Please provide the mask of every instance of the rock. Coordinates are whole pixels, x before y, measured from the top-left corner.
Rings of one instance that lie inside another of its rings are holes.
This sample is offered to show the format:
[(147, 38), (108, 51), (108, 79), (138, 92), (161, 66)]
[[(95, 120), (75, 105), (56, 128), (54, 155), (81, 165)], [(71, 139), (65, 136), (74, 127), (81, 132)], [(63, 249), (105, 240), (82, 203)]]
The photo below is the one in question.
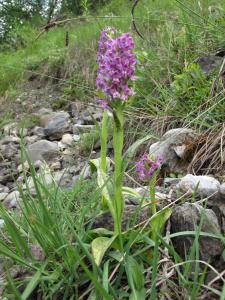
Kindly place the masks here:
[(14, 181), (18, 174), (16, 170), (15, 170), (13, 166), (12, 165), (10, 169), (10, 164), (7, 168), (7, 166), (4, 166), (4, 164), (0, 164), (0, 183), (3, 184), (7, 185), (8, 187), (9, 182)]
[[(137, 214), (137, 205), (126, 205), (124, 211), (122, 222), (122, 230), (125, 231), (128, 227), (129, 229), (129, 225), (136, 225), (144, 221), (149, 219), (152, 216), (150, 208), (147, 206), (143, 208)], [(114, 227), (113, 219), (110, 212), (105, 212), (95, 218), (93, 224), (92, 223), (92, 228), (104, 228), (113, 231)], [(134, 220), (135, 215), (136, 216), (136, 220)]]
[(57, 171), (54, 175), (54, 179), (57, 184), (61, 187), (65, 187), (71, 182), (72, 178), (71, 174), (70, 174), (64, 170), (60, 170), (62, 171)]
[(39, 160), (44, 160), (47, 162), (51, 161), (51, 160), (57, 156), (58, 152), (58, 147), (56, 143), (45, 140), (41, 140), (32, 144), (27, 147), (28, 154), (33, 161), (34, 162), (35, 162)]
[[(38, 182), (46, 186), (53, 184), (54, 180), (52, 175), (49, 169), (47, 168), (45, 169), (41, 169), (40, 172), (38, 172), (36, 176), (37, 176)], [(25, 191), (28, 187), (29, 192), (33, 195), (36, 195), (36, 190), (34, 182), (32, 177), (28, 177), (27, 180), (27, 184), (25, 184), (24, 183), (23, 188)]]
[(225, 182), (221, 184), (220, 187), (219, 192), (220, 194), (220, 198), (224, 200), (225, 202)]
[(37, 126), (35, 126), (31, 131), (31, 133), (35, 136), (39, 136), (37, 137), (41, 138), (45, 137), (44, 128)]
[(40, 117), (44, 115), (47, 115), (52, 113), (53, 112), (51, 108), (42, 108), (40, 109), (34, 114)]
[[(170, 218), (171, 222), (171, 232), (174, 233), (189, 231), (194, 231), (201, 221), (201, 217), (203, 218), (201, 230), (203, 232), (215, 234), (220, 236), (221, 233), (219, 225), (218, 220), (215, 213), (210, 209), (205, 209), (201, 206), (197, 204), (185, 203), (175, 208)], [(201, 236), (199, 239), (199, 245), (200, 259), (206, 261), (210, 263), (214, 261), (217, 257), (221, 255), (223, 251), (223, 246), (220, 240), (210, 237), (205, 237)], [(192, 246), (193, 246), (194, 236), (181, 236), (173, 238), (174, 246), (176, 251), (184, 258), (189, 252)]]
[(15, 136), (6, 136), (0, 140), (0, 146), (3, 145), (11, 143), (14, 143), (19, 144), (20, 142), (20, 138)]
[(150, 147), (149, 153), (157, 156), (161, 156), (163, 161), (162, 161), (164, 169), (168, 172), (185, 172), (187, 169), (190, 162), (193, 157), (196, 145), (196, 141), (198, 136), (193, 130), (186, 128), (178, 128), (170, 130), (163, 135), (159, 142), (154, 143)]
[(188, 174), (182, 178), (177, 186), (178, 189), (185, 193), (191, 194), (195, 193), (198, 196), (202, 198), (208, 198), (212, 197), (213, 199), (217, 198), (219, 193), (220, 185), (219, 181), (212, 177), (208, 176), (197, 176), (190, 174)]
[(91, 131), (95, 128), (95, 125), (86, 125), (74, 124), (73, 127), (72, 132), (73, 130), (73, 133), (77, 135), (85, 133), (89, 133)]
[(1, 152), (0, 160), (3, 159), (10, 159), (15, 156), (18, 152), (18, 145), (13, 143), (9, 143), (9, 144), (0, 145), (0, 154)]
[(9, 193), (9, 188), (6, 186), (0, 184), (0, 193)]
[(19, 132), (19, 126), (18, 124), (14, 122), (15, 123), (10, 123), (5, 125), (3, 128), (3, 133), (6, 135), (18, 136)]
[(44, 261), (45, 257), (45, 254), (42, 248), (38, 245), (30, 244), (29, 247), (30, 250), (32, 255), (35, 259), (35, 260), (40, 261)]
[(69, 131), (70, 129), (70, 125), (69, 114), (66, 112), (61, 111), (63, 112), (58, 112), (45, 115), (41, 117), (40, 118), (40, 123), (43, 128), (44, 126), (44, 134), (51, 140), (57, 140), (61, 139), (64, 133)]
[(94, 119), (99, 122), (102, 120), (102, 114), (103, 116), (102, 111), (100, 111), (95, 113), (94, 112), (93, 117)]
[[(72, 175), (70, 174), (65, 170), (59, 170), (54, 173), (52, 173), (50, 169), (46, 166), (45, 166), (37, 173), (37, 177), (38, 181), (46, 186), (49, 186), (55, 183), (61, 187), (65, 187), (70, 183), (72, 179)], [(36, 194), (36, 192), (35, 187), (32, 176), (31, 178), (30, 176), (27, 181), (27, 185), (25, 184), (23, 185), (23, 189), (26, 190), (28, 186), (29, 191), (34, 195)]]
[(52, 170), (61, 170), (62, 168), (60, 161), (56, 161), (54, 162), (50, 165), (50, 166)]
[(80, 173), (80, 176), (83, 178), (81, 179), (86, 179), (90, 177), (91, 175), (91, 170), (89, 165), (87, 166), (88, 165), (84, 166)]
[(73, 124), (84, 125), (84, 120), (83, 120), (79, 118), (73, 118), (72, 120)]
[[(134, 188), (134, 191), (139, 194), (139, 196), (123, 193), (124, 197), (125, 203), (135, 205), (139, 205), (141, 201), (145, 200), (144, 199), (150, 201), (149, 188), (148, 186), (143, 186), (145, 187)], [(158, 205), (158, 209), (162, 208), (165, 205), (163, 204), (168, 204), (168, 202), (171, 202), (171, 196), (168, 190), (162, 187), (156, 186), (155, 187), (155, 195)]]
[(32, 144), (39, 140), (40, 139), (38, 135), (33, 135), (31, 136), (26, 136), (24, 139), (24, 143), (27, 144)]
[(181, 178), (174, 178), (166, 177), (164, 180), (164, 185), (167, 187), (173, 187), (177, 185), (181, 180)]
[(218, 219), (223, 233), (225, 233), (225, 183), (222, 183), (219, 188), (219, 192), (218, 196), (214, 199), (214, 197), (211, 201), (210, 198), (207, 203), (208, 206), (213, 209), (213, 210), (216, 214)]
[(0, 202), (4, 200), (8, 194), (9, 193), (0, 193)]
[(70, 145), (73, 143), (73, 136), (70, 134), (65, 134), (62, 136), (62, 140), (61, 141), (63, 144)]
[(20, 199), (20, 195), (19, 191), (14, 191), (9, 194), (8, 195), (4, 200), (3, 203), (7, 208), (16, 208), (18, 203)]
[(29, 170), (29, 164), (26, 160), (24, 163), (25, 164), (21, 164), (17, 167), (17, 171), (20, 173), (22, 173), (24, 170), (25, 172)]
[(66, 156), (72, 156), (73, 154), (70, 149), (66, 149), (63, 151), (63, 155)]
[(214, 71), (220, 67), (223, 61), (223, 57), (218, 56), (214, 55), (207, 55), (209, 56), (201, 57), (195, 60), (195, 61), (199, 66), (201, 70), (204, 75), (208, 76)]
[(93, 121), (92, 117), (88, 114), (88, 115), (83, 114), (82, 119), (83, 120), (85, 125), (93, 125)]
[(81, 139), (80, 135), (74, 134), (73, 137), (73, 141), (76, 142), (80, 141), (80, 137)]

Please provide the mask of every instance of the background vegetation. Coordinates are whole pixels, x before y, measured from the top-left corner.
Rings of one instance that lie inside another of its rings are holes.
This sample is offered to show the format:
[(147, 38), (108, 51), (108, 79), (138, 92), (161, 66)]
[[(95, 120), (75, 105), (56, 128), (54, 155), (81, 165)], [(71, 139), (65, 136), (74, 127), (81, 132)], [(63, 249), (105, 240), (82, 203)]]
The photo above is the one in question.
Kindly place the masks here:
[[(4, 16), (6, 26), (0, 42), (0, 103), (2, 112), (0, 122), (1, 127), (12, 118), (9, 107), (14, 105), (16, 99), (32, 76), (41, 84), (41, 88), (48, 86), (58, 89), (65, 104), (75, 101), (83, 102), (88, 106), (95, 99), (96, 57), (98, 40), (101, 30), (107, 26), (114, 26), (123, 32), (131, 31), (136, 43), (135, 53), (138, 60), (136, 92), (127, 111), (131, 125), (126, 132), (126, 144), (152, 130), (160, 135), (172, 127), (192, 127), (200, 131), (220, 131), (224, 120), (224, 94), (221, 82), (216, 92), (211, 93), (219, 70), (204, 76), (195, 61), (199, 57), (207, 55), (225, 47), (225, 4), (223, 0), (141, 0), (135, 10), (135, 23), (141, 36), (133, 29), (131, 13), (133, 2), (128, 0), (96, 1), (62, 1), (60, 6), (55, 2), (31, 1), (31, 6), (24, 11), (24, 1), (8, 1), (1, 7), (0, 18)], [(202, 286), (207, 269), (212, 267), (208, 263), (202, 268), (199, 264), (199, 250), (198, 239), (201, 231), (193, 232), (195, 239), (192, 250), (184, 261), (174, 250), (169, 236), (159, 235), (159, 239), (154, 243), (149, 237), (149, 232), (142, 228), (128, 231), (124, 234), (124, 248), (126, 255), (121, 257), (116, 248), (108, 253), (100, 266), (96, 265), (91, 254), (90, 242), (102, 233), (90, 231), (91, 225), (99, 211), (100, 191), (96, 189), (96, 177), (86, 180), (81, 179), (71, 191), (60, 189), (54, 185), (50, 189), (38, 180), (34, 170), (31, 165), (31, 174), (36, 184), (36, 196), (21, 191), (23, 200), (21, 216), (7, 212), (1, 205), (1, 212), (6, 225), (5, 230), (1, 231), (0, 252), (7, 260), (7, 270), (16, 267), (17, 276), (7, 275), (8, 284), (5, 293), (6, 299), (140, 299), (145, 286), (148, 299), (200, 299), (206, 289), (219, 299), (225, 299), (225, 288), (221, 286), (217, 288)], [(53, 26), (46, 31), (46, 24), (55, 22)], [(163, 288), (158, 291), (156, 287), (160, 285), (163, 281)], [(166, 277), (170, 271), (174, 272), (172, 277)], [(162, 259), (169, 256), (167, 265)], [(224, 241), (224, 236), (215, 237)]]

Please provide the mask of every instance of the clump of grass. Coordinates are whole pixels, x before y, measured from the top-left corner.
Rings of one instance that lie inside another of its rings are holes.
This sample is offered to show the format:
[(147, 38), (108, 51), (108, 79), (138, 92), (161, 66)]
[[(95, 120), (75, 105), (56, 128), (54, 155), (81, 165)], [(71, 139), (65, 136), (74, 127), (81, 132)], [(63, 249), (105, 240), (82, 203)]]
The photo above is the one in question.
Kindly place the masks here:
[(93, 131), (92, 129), (89, 133), (85, 133), (81, 134), (81, 141), (80, 139), (79, 144), (76, 144), (79, 150), (79, 153), (82, 153), (82, 155), (88, 155), (93, 148), (95, 144), (96, 144), (99, 139), (99, 133), (95, 128)]
[[(21, 215), (6, 211), (0, 204), (1, 215), (5, 222), (5, 228), (1, 231), (0, 254), (6, 260), (7, 282), (3, 296), (9, 299), (28, 299), (31, 294), (33, 298), (54, 299), (146, 299), (154, 300), (159, 298), (178, 299), (195, 299), (207, 297), (225, 299), (223, 275), (217, 274), (222, 284), (217, 281), (212, 285), (203, 284), (207, 270), (213, 268), (209, 263), (199, 262), (199, 239), (202, 234), (201, 225), (193, 232), (188, 233), (194, 237), (194, 242), (185, 259), (181, 258), (173, 247), (172, 235), (167, 227), (167, 232), (158, 232), (155, 240), (151, 239), (150, 219), (138, 227), (132, 226), (122, 234), (124, 252), (119, 251), (120, 247), (112, 233), (104, 229), (91, 230), (91, 225), (100, 210), (101, 195), (106, 183), (100, 190), (95, 177), (90, 180), (79, 179), (71, 190), (62, 189), (54, 184), (50, 188), (40, 181), (30, 163), (31, 175), (35, 184), (36, 197), (30, 192), (21, 190)], [(209, 91), (214, 77), (206, 79), (192, 62), (198, 56), (222, 46), (224, 42), (224, 33), (221, 29), (224, 7), (223, 0), (211, 3), (215, 8), (214, 13), (208, 10), (208, 1), (194, 1), (192, 6), (177, 0), (171, 1), (166, 0), (158, 1), (146, 0), (137, 6), (135, 13), (137, 25), (145, 40), (136, 35), (136, 54), (138, 58), (138, 77), (133, 105), (130, 111), (133, 119), (137, 115), (149, 131), (155, 120), (162, 134), (164, 130), (177, 126), (193, 126), (199, 129), (211, 128), (223, 122), (223, 95), (219, 92), (212, 96)], [(74, 27), (70, 25), (53, 29), (27, 48), (19, 49), (15, 53), (10, 52), (0, 53), (0, 77), (1, 83), (0, 93), (3, 93), (20, 78), (26, 76), (25, 69), (34, 70), (49, 77), (58, 70), (63, 70), (58, 81), (63, 88), (66, 96), (80, 100), (93, 99), (97, 38), (101, 29), (108, 24), (124, 31), (131, 30), (130, 8), (132, 4), (113, 0), (100, 13), (108, 16), (96, 20), (88, 19)], [(90, 151), (99, 134), (94, 131), (83, 137), (79, 148), (83, 151)], [(203, 164), (214, 155), (218, 155), (218, 145), (212, 142), (204, 157), (198, 160)], [(99, 237), (101, 247), (97, 248), (98, 262), (97, 264), (92, 242)], [(223, 139), (224, 131), (218, 131), (215, 135), (209, 137), (210, 141)], [(14, 266), (20, 266), (23, 272), (15, 278), (11, 275)], [(69, 50), (64, 43), (65, 31), (69, 31), (70, 42)], [(146, 134), (137, 130), (142, 128), (138, 121), (138, 126), (132, 131), (134, 136)], [(43, 255), (38, 257), (33, 253), (32, 249), (38, 249)], [(181, 237), (187, 233), (179, 232), (175, 237)], [(214, 237), (224, 242), (223, 235)], [(109, 17), (111, 13), (117, 14), (118, 18)], [(215, 159), (216, 167), (222, 161)], [(110, 239), (110, 248), (104, 243)], [(197, 157), (202, 156), (199, 150)], [(170, 203), (171, 208), (176, 203)]]
[[(0, 244), (0, 255), (4, 258), (6, 271), (6, 283), (2, 297), (10, 299), (40, 299), (85, 299), (89, 297), (96, 299), (130, 299), (132, 293), (134, 299), (148, 299), (154, 300), (167, 295), (175, 299), (186, 298), (192, 295), (192, 299), (197, 299), (201, 295), (207, 295), (209, 290), (212, 296), (222, 297), (222, 290), (216, 286), (202, 285), (207, 272), (212, 266), (208, 263), (199, 262), (199, 239), (201, 235), (201, 220), (200, 227), (194, 232), (189, 232), (194, 238), (194, 242), (185, 260), (180, 257), (173, 248), (172, 240), (173, 236), (180, 237), (185, 233), (163, 235), (159, 232), (155, 244), (150, 238), (150, 232), (146, 223), (138, 228), (133, 226), (123, 234), (125, 256), (121, 256), (118, 250), (118, 245), (114, 245), (110, 250), (106, 252), (100, 264), (96, 264), (91, 248), (91, 241), (102, 234), (111, 235), (110, 231), (102, 230), (90, 230), (91, 223), (99, 211), (100, 192), (96, 187), (96, 177), (88, 180), (79, 179), (71, 190), (63, 189), (54, 184), (47, 187), (38, 178), (32, 165), (30, 165), (30, 174), (34, 180), (36, 196), (27, 191), (21, 191), (22, 202), (20, 215), (6, 211), (4, 207), (0, 206), (1, 215), (5, 223), (5, 227), (0, 233), (1, 237)], [(224, 240), (222, 236), (214, 237)]]

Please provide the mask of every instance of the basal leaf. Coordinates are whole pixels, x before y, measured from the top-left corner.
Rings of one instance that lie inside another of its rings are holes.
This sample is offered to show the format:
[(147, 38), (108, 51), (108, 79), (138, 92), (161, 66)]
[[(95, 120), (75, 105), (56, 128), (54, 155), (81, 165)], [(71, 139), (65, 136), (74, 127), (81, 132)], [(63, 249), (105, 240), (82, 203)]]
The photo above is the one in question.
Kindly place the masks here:
[(116, 236), (111, 237), (113, 238), (103, 237), (99, 237), (93, 240), (91, 244), (92, 252), (95, 262), (98, 266), (99, 266), (105, 253), (109, 248), (113, 242), (115, 240)]

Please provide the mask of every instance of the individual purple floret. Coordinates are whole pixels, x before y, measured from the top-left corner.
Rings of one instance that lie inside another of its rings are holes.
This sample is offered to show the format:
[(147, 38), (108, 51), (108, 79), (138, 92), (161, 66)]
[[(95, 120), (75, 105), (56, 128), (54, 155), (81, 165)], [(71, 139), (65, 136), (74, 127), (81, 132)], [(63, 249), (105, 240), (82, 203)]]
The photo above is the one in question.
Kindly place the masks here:
[(158, 158), (154, 159), (150, 156), (148, 154), (144, 154), (142, 158), (136, 163), (136, 170), (140, 179), (140, 180), (145, 181), (149, 180), (152, 176), (155, 171), (156, 171), (161, 167), (162, 159), (161, 157), (156, 157)]
[(97, 88), (104, 92), (105, 99), (108, 103), (113, 100), (121, 100), (126, 101), (128, 97), (134, 94), (133, 88), (130, 88), (128, 84), (129, 80), (136, 80), (134, 75), (135, 71), (136, 60), (132, 51), (134, 47), (134, 43), (132, 38), (129, 33), (125, 33), (118, 37), (115, 37), (116, 30), (112, 28), (108, 28), (102, 32), (99, 43), (98, 60), (97, 60), (99, 67), (96, 82)]

